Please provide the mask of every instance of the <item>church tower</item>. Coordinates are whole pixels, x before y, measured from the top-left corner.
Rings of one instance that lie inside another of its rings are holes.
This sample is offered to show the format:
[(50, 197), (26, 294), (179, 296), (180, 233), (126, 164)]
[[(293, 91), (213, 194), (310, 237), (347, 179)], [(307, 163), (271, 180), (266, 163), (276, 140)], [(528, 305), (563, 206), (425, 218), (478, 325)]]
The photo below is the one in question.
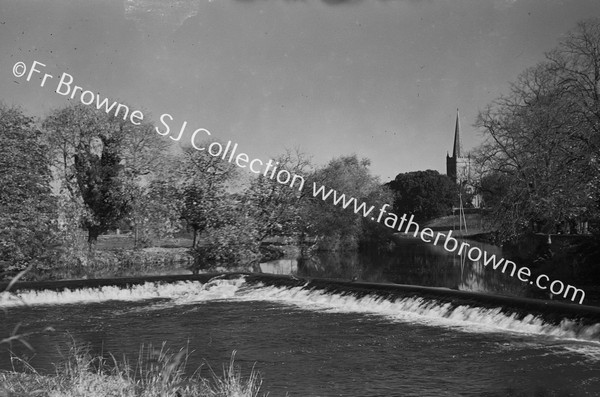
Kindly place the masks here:
[(454, 180), (457, 184), (470, 181), (470, 155), (463, 157), (463, 156), (460, 138), (460, 127), (459, 110), (457, 109), (454, 137), (454, 142), (452, 156), (446, 155), (447, 175)]

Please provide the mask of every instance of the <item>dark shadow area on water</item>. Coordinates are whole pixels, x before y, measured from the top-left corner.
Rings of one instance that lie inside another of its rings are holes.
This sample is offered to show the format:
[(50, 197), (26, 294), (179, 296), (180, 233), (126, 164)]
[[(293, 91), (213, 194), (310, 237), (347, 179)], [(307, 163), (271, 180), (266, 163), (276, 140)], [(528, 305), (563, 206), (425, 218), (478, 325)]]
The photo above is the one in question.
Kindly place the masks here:
[[(289, 274), (304, 277), (332, 278), (373, 282), (381, 282), (449, 288), (470, 291), (497, 293), (519, 296), (524, 296), (523, 284), (500, 272), (484, 267), (482, 261), (473, 262), (458, 255), (447, 252), (444, 248), (413, 239), (400, 239), (391, 253), (376, 250), (348, 251), (319, 251), (308, 257), (286, 258), (261, 264), (261, 270), (266, 273)], [(498, 256), (502, 256), (502, 250), (493, 245), (470, 241), (471, 244)]]
[[(457, 290), (542, 299), (557, 299), (544, 291), (534, 288), (519, 280), (516, 275), (510, 276), (510, 265), (506, 273), (502, 272), (503, 265), (494, 270), (491, 266), (484, 266), (484, 260), (472, 261), (465, 257), (446, 251), (443, 246), (437, 246), (410, 238), (398, 239), (394, 248), (389, 253), (376, 250), (348, 251), (320, 251), (309, 256), (289, 257), (261, 264), (261, 271), (265, 273), (290, 274), (300, 277), (332, 278), (350, 281), (361, 281), (383, 283), (391, 283), (448, 288)], [(512, 259), (511, 255), (498, 246), (470, 240), (463, 240), (498, 258)], [(596, 305), (600, 303), (593, 299), (587, 298), (585, 304)], [(517, 262), (517, 268), (530, 265), (527, 263)], [(563, 279), (567, 284), (570, 280)]]

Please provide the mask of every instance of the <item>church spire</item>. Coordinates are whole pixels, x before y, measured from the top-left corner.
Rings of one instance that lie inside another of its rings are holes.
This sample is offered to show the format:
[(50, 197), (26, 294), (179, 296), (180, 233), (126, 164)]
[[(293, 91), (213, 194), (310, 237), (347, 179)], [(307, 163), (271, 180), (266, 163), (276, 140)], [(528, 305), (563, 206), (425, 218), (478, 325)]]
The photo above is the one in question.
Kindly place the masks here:
[(461, 151), (460, 134), (460, 130), (459, 111), (457, 107), (457, 112), (455, 128), (454, 142), (453, 153), (453, 158), (460, 158), (461, 156)]

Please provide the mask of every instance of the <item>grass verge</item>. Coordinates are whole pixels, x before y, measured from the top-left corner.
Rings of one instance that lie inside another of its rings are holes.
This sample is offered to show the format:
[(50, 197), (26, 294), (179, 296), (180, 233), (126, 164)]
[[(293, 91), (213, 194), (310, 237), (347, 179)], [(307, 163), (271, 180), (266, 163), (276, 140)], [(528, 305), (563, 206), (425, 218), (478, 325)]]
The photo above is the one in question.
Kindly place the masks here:
[(257, 397), (261, 384), (260, 375), (253, 368), (248, 378), (243, 379), (240, 368), (235, 365), (235, 350), (232, 354), (229, 364), (223, 367), (223, 375), (218, 375), (210, 368), (210, 377), (201, 377), (199, 368), (190, 376), (184, 375), (190, 351), (186, 348), (173, 352), (166, 348), (164, 342), (160, 349), (156, 349), (151, 346), (142, 346), (136, 362), (132, 364), (125, 360), (119, 364), (114, 357), (107, 359), (101, 356), (93, 356), (87, 348), (72, 346), (63, 362), (56, 367), (56, 373), (51, 375), (41, 375), (25, 362), (26, 372), (0, 371), (0, 397), (23, 397), (27, 396), (62, 397), (203, 397)]

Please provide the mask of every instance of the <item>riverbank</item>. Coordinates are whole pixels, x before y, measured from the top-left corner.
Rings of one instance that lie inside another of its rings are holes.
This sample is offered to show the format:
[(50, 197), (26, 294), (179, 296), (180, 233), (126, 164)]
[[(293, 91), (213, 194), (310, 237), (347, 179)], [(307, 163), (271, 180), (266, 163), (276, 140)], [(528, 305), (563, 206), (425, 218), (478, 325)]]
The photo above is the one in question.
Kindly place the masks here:
[[(92, 279), (118, 277), (135, 277), (146, 276), (192, 274), (194, 270), (194, 258), (190, 251), (193, 243), (191, 236), (185, 234), (172, 238), (167, 238), (155, 241), (152, 246), (136, 248), (132, 234), (109, 234), (99, 236), (95, 245), (90, 249), (81, 249), (76, 260), (70, 263), (61, 263), (51, 267), (41, 268), (37, 267), (32, 269), (25, 274), (24, 279), (32, 281), (80, 279)], [(298, 247), (280, 239), (270, 239), (260, 246), (261, 256), (261, 262), (278, 259), (285, 255), (299, 255), (300, 251)], [(219, 271), (244, 271), (257, 270), (249, 267), (219, 267), (212, 270)]]
[(100, 355), (93, 356), (87, 348), (72, 346), (63, 362), (54, 364), (57, 369), (55, 374), (45, 375), (39, 373), (18, 358), (14, 360), (19, 364), (24, 364), (25, 370), (21, 372), (15, 371), (0, 371), (0, 397), (27, 397), (37, 395), (45, 395), (59, 397), (162, 397), (167, 396), (190, 397), (257, 397), (261, 384), (260, 374), (253, 370), (245, 380), (234, 363), (236, 353), (233, 352), (229, 365), (223, 368), (223, 375), (218, 375), (211, 369), (205, 370), (210, 376), (200, 376), (200, 368), (191, 376), (185, 375), (187, 360), (189, 353), (187, 349), (182, 349), (177, 352), (169, 351), (164, 345), (156, 350), (153, 346), (142, 347), (137, 361), (133, 367), (125, 360), (119, 364), (114, 357), (110, 360)]
[[(545, 234), (536, 234), (532, 233), (512, 242), (506, 243), (503, 248), (511, 258), (519, 263), (527, 263), (536, 274), (545, 274), (552, 278), (576, 285), (586, 291), (586, 301), (596, 305), (600, 305), (600, 268), (597, 264), (600, 260), (600, 250), (597, 239), (591, 235)], [(544, 292), (528, 285), (532, 297), (544, 298)]]

